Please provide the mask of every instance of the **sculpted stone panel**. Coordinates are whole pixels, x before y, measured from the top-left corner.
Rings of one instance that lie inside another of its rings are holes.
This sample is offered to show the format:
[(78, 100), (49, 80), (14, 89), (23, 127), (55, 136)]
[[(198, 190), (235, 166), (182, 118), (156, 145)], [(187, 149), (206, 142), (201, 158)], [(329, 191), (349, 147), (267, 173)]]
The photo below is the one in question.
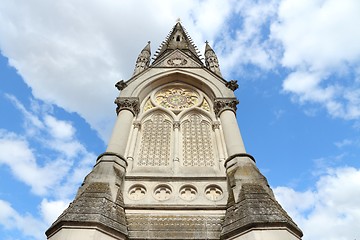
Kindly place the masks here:
[(170, 186), (163, 184), (158, 186), (154, 189), (154, 193), (153, 194), (155, 199), (161, 201), (165, 201), (169, 199), (170, 199), (171, 195), (172, 195), (172, 191), (170, 187)]
[(183, 200), (190, 201), (194, 200), (197, 196), (197, 191), (195, 187), (191, 185), (185, 185), (181, 187), (179, 191), (180, 196)]
[(168, 166), (170, 157), (170, 145), (172, 134), (172, 123), (165, 118), (164, 114), (157, 113), (152, 116), (151, 120), (144, 121), (142, 129), (142, 135), (140, 143), (140, 148), (138, 162), (138, 166)]
[(205, 193), (206, 197), (210, 200), (215, 201), (221, 200), (223, 197), (223, 192), (221, 188), (219, 186), (215, 185), (211, 185), (207, 187), (206, 186)]
[(211, 135), (211, 130), (210, 123), (203, 121), (200, 114), (192, 114), (189, 119), (183, 123), (181, 129), (182, 129), (183, 161), (183, 166), (210, 166), (214, 166), (214, 160), (213, 147)]
[(155, 94), (155, 98), (157, 103), (161, 106), (168, 109), (173, 110), (180, 110), (189, 108), (197, 104), (199, 100), (199, 96), (198, 93), (193, 90), (189, 88), (183, 87), (168, 87), (163, 89), (162, 89)]
[(140, 200), (144, 198), (146, 194), (146, 188), (142, 185), (138, 184), (131, 186), (128, 192), (128, 197), (132, 200)]

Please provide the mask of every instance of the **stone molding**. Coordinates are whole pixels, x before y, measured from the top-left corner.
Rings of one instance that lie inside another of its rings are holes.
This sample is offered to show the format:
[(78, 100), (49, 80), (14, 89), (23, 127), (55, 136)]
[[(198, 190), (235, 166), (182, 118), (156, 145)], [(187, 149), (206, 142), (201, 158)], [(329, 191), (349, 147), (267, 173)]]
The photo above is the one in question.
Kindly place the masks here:
[(216, 98), (214, 101), (214, 109), (215, 115), (219, 117), (222, 112), (226, 110), (228, 110), (232, 111), (236, 114), (237, 107), (235, 106), (240, 102), (235, 98)]
[(117, 97), (114, 102), (117, 105), (116, 112), (118, 115), (120, 111), (126, 109), (132, 112), (134, 116), (137, 116), (140, 110), (139, 98), (135, 97)]
[(224, 164), (225, 168), (231, 167), (226, 165), (233, 159), (237, 157), (245, 157), (251, 159), (254, 163), (256, 162), (255, 158), (251, 155), (246, 153), (237, 153), (239, 154), (235, 154), (230, 156), (225, 160)]

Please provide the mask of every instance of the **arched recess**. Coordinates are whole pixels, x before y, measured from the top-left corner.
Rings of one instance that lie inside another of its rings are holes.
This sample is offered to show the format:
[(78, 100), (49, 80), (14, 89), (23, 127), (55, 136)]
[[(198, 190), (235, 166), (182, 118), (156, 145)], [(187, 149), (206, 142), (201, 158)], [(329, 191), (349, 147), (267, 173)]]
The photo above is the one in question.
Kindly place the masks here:
[(160, 110), (156, 110), (147, 115), (142, 119), (141, 123), (141, 127), (139, 139), (137, 149), (137, 153), (134, 159), (134, 167), (169, 167), (172, 163), (172, 153), (173, 131), (173, 121), (171, 117), (165, 112)]
[(181, 167), (205, 167), (218, 168), (218, 155), (216, 145), (215, 136), (214, 132), (212, 128), (212, 122), (210, 118), (205, 114), (201, 111), (194, 109), (185, 114), (181, 120), (180, 129), (180, 163)]

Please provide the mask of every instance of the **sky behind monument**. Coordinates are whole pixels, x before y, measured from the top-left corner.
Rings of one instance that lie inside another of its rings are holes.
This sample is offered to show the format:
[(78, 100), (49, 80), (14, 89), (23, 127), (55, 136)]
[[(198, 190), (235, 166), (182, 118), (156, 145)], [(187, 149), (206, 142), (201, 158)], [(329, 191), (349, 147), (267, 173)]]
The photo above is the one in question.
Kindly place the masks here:
[(44, 232), (74, 197), (77, 189), (94, 164), (97, 156), (104, 151), (116, 116), (113, 102), (118, 93), (114, 86), (117, 81), (131, 78), (137, 56), (150, 39), (153, 54), (179, 18), (203, 55), (206, 39), (216, 52), (224, 79), (237, 79), (240, 87), (235, 93), (239, 100), (237, 116), (247, 151), (254, 156), (261, 171), (268, 179), (279, 201), (304, 231), (304, 240), (347, 240), (360, 239), (358, 228), (360, 224), (360, 58), (360, 2), (356, 0), (338, 0), (178, 1), (92, 1), (0, 0), (0, 239), (45, 239)]

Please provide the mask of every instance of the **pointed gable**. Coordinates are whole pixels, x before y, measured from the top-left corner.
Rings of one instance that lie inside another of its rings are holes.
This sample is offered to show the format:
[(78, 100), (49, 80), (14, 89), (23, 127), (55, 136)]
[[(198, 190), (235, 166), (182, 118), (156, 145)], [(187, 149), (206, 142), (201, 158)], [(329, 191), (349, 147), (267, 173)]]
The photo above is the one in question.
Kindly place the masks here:
[(176, 50), (179, 50), (186, 54), (189, 57), (202, 66), (204, 66), (200, 58), (199, 52), (198, 52), (197, 48), (188, 34), (179, 21), (177, 22), (166, 38), (162, 43), (159, 48), (154, 58), (153, 66), (158, 64), (165, 56)]
[(195, 67), (199, 68), (203, 67), (203, 65), (197, 61), (192, 58), (182, 51), (178, 49), (175, 50), (170, 52), (169, 52), (158, 59), (157, 62), (152, 64), (152, 67)]

